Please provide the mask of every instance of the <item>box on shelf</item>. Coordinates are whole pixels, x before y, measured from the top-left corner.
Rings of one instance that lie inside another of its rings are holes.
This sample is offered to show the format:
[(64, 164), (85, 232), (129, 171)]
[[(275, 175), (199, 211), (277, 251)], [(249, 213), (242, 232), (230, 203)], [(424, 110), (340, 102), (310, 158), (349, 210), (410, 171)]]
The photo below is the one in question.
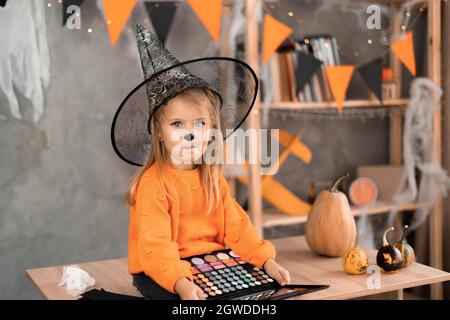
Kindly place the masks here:
[(376, 184), (378, 188), (378, 200), (385, 202), (391, 202), (394, 195), (400, 190), (404, 175), (404, 167), (400, 165), (372, 165), (368, 166), (359, 166), (357, 169), (357, 177), (367, 177), (373, 180)]

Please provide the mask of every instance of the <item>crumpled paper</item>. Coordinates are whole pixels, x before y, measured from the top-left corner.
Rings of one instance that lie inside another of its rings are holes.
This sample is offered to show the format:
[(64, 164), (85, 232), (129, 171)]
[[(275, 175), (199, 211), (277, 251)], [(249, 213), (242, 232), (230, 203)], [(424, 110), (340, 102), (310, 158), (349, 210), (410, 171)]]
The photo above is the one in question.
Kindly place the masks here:
[(73, 296), (77, 296), (85, 292), (87, 288), (95, 284), (95, 279), (89, 276), (87, 272), (83, 270), (77, 265), (72, 265), (68, 266), (63, 266), (63, 274), (60, 281), (58, 285), (61, 286), (65, 286), (66, 291)]

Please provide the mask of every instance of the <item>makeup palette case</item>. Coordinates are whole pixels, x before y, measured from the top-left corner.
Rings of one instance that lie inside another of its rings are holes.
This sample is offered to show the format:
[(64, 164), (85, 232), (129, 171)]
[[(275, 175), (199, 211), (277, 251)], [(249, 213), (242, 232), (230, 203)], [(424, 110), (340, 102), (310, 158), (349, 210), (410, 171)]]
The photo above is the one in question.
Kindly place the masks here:
[(299, 285), (293, 284), (281, 286), (262, 269), (256, 267), (249, 263), (244, 261), (241, 257), (230, 249), (225, 249), (212, 252), (208, 254), (198, 255), (182, 258), (190, 263), (193, 275), (193, 280), (203, 291), (207, 300), (221, 299), (240, 300), (273, 300), (284, 299), (328, 288), (328, 285)]

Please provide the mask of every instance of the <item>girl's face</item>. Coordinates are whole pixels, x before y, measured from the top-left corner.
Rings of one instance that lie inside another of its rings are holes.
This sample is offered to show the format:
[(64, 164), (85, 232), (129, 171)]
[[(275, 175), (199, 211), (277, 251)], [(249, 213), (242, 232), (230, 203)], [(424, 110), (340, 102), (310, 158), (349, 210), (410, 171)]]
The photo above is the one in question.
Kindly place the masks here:
[(169, 101), (162, 111), (161, 121), (160, 126), (163, 143), (170, 157), (172, 165), (181, 169), (192, 169), (195, 164), (199, 162), (208, 145), (209, 131), (211, 127), (211, 120), (208, 111), (210, 103), (206, 96), (202, 96), (197, 99), (188, 98), (182, 95), (177, 95)]

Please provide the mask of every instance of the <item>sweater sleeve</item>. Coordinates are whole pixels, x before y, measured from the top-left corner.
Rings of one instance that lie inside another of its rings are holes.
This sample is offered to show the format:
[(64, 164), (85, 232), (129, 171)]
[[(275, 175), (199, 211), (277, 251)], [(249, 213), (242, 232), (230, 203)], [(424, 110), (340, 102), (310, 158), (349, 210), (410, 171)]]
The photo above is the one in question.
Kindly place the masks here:
[(192, 281), (193, 279), (189, 262), (180, 259), (178, 249), (178, 243), (172, 240), (171, 233), (171, 218), (169, 212), (169, 204), (160, 184), (156, 182), (158, 179), (147, 176), (143, 176), (139, 183), (136, 195), (136, 211), (138, 219), (138, 254), (139, 262), (145, 273), (161, 286), (170, 292), (175, 293), (175, 284), (180, 278), (185, 277)]
[(261, 239), (261, 238), (252, 224), (247, 214), (243, 209), (231, 195), (228, 184), (222, 175), (220, 178), (220, 187), (224, 208), (225, 231), (224, 240), (225, 244), (242, 257), (242, 259), (260, 268), (263, 266), (267, 259), (271, 258), (275, 259), (276, 255), (276, 251), (274, 245), (269, 241)]

